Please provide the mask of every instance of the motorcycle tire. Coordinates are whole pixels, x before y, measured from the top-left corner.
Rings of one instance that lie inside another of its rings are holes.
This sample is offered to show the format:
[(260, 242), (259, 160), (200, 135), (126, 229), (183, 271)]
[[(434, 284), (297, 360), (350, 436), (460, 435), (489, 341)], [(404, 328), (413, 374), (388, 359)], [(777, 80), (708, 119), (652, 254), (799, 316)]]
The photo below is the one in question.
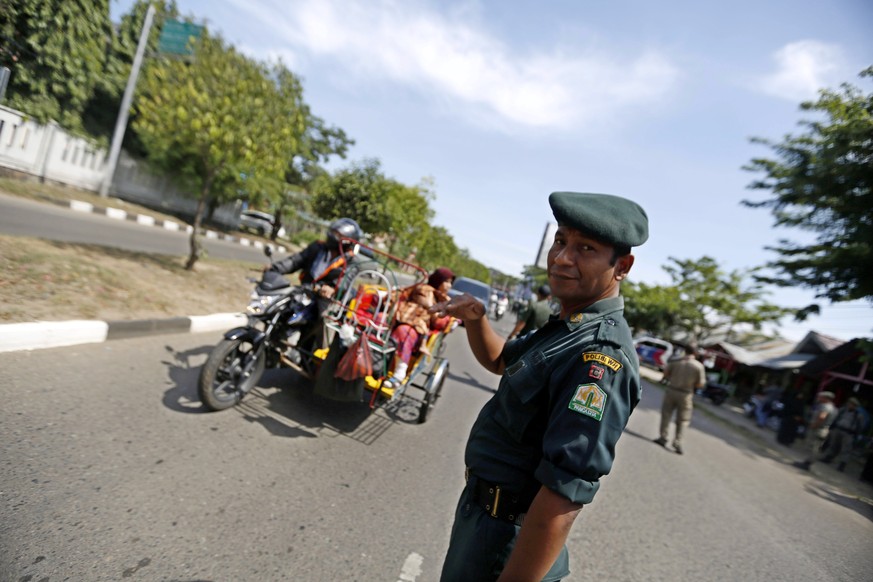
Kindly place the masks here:
[[(198, 385), (198, 394), (203, 405), (211, 411), (220, 411), (236, 405), (248, 391), (257, 384), (265, 370), (265, 355), (263, 351), (258, 353), (254, 362), (247, 362), (251, 345), (247, 341), (224, 339), (215, 346), (201, 370)], [(248, 366), (247, 373), (242, 367)]]

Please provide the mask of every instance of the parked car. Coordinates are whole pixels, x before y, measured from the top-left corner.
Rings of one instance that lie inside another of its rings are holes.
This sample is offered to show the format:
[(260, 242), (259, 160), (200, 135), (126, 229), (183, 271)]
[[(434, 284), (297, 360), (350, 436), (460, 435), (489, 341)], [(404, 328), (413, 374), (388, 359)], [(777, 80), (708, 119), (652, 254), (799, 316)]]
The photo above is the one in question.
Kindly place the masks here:
[(453, 297), (464, 293), (468, 293), (477, 299), (485, 306), (486, 314), (489, 312), (491, 289), (489, 285), (477, 280), (465, 277), (457, 277), (453, 283), (452, 287), (449, 292), (449, 296)]
[[(246, 210), (241, 213), (239, 226), (240, 230), (245, 230), (259, 234), (261, 236), (268, 236), (272, 231), (275, 220), (274, 216), (268, 213), (254, 210)], [(279, 228), (278, 236), (284, 237), (285, 233), (284, 226)]]
[(673, 345), (671, 343), (661, 339), (647, 336), (638, 338), (634, 340), (634, 345), (641, 363), (658, 369), (662, 371), (664, 370), (674, 351)]

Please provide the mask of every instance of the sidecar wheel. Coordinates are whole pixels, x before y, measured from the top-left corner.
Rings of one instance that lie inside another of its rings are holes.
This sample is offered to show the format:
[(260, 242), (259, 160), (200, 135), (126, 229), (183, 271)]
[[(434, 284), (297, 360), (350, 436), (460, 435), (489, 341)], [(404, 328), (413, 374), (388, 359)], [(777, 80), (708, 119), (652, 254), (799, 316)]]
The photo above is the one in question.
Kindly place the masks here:
[(252, 344), (243, 340), (230, 340), (224, 339), (212, 351), (202, 369), (198, 384), (198, 391), (201, 401), (208, 410), (217, 411), (227, 409), (237, 404), (247, 392), (255, 386), (263, 374), (265, 367), (265, 359), (263, 350), (255, 356), (255, 361), (251, 360)]

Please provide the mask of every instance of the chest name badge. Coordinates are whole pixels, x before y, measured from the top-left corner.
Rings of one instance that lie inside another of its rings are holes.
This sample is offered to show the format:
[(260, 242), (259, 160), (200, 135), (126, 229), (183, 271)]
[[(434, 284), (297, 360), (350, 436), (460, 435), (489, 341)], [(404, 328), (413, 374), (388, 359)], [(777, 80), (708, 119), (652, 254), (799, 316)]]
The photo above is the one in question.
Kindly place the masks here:
[(578, 386), (576, 391), (569, 404), (569, 409), (575, 412), (583, 414), (599, 421), (601, 421), (607, 398), (607, 394), (600, 387), (595, 384), (584, 384)]
[(618, 371), (622, 368), (622, 364), (616, 360), (604, 354), (596, 352), (588, 352), (583, 354), (583, 362), (595, 361), (606, 366), (614, 371)]

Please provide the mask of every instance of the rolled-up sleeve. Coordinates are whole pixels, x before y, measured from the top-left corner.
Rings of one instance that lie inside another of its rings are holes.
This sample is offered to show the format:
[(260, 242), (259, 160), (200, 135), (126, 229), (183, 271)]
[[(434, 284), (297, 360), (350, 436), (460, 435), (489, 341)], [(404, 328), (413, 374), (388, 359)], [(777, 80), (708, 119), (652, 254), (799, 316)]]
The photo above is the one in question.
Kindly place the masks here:
[(610, 472), (615, 456), (615, 446), (640, 396), (640, 386), (636, 369), (620, 349), (608, 345), (592, 346), (554, 371), (549, 382), (549, 416), (542, 444), (542, 459), (534, 474), (543, 485), (575, 502), (583, 505), (591, 502), (599, 487), (600, 478)]

